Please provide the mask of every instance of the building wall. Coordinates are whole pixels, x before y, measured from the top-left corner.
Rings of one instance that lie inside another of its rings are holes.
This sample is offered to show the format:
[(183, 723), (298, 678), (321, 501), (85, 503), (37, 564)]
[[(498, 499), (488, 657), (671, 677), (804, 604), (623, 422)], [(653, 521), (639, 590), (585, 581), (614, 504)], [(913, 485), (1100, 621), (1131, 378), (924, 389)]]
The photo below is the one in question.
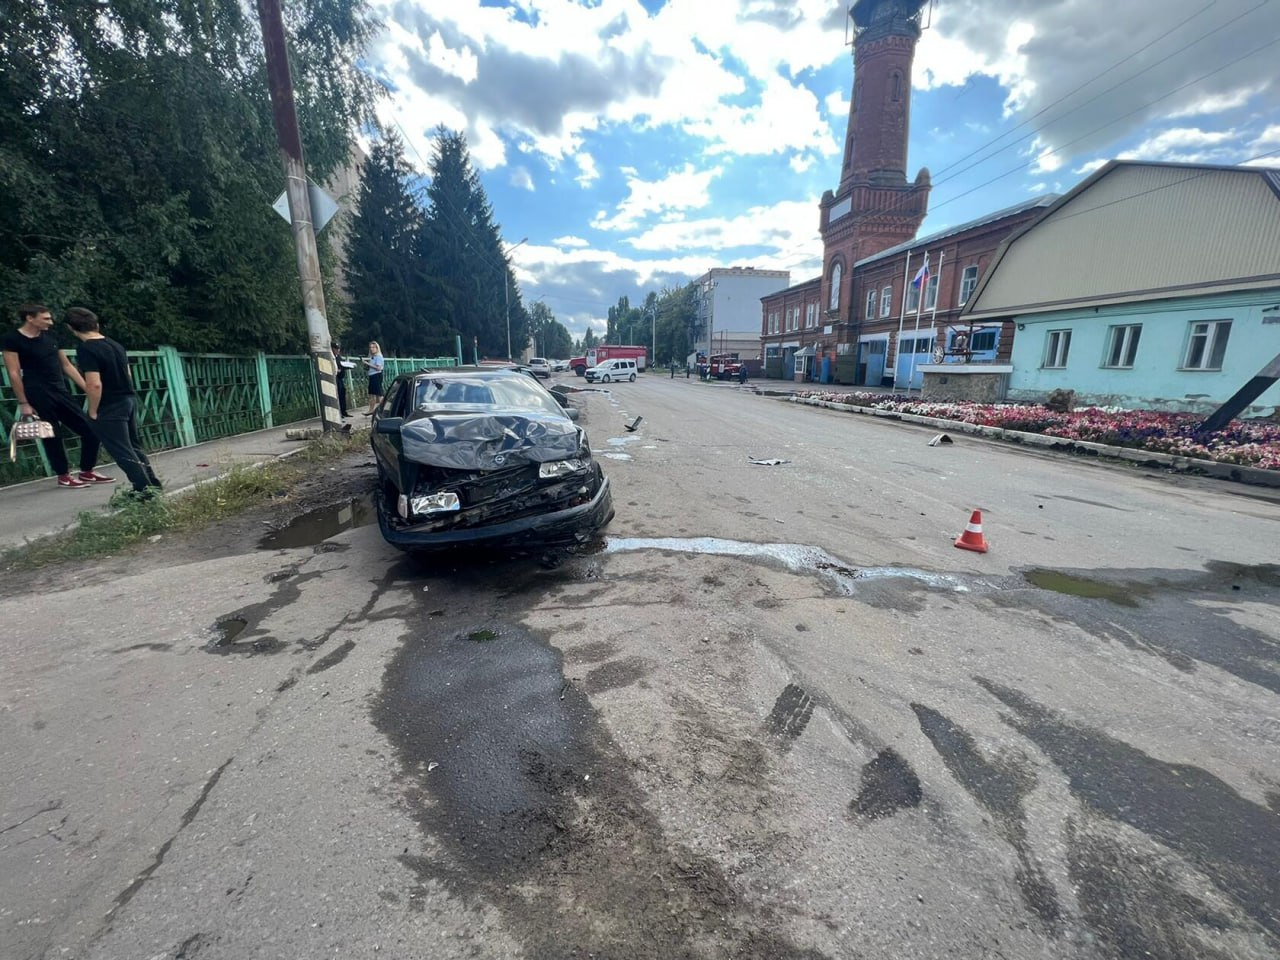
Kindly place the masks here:
[[(1208, 413), (1229, 398), (1280, 351), (1280, 291), (1279, 287), (1260, 293), (1156, 301), (1018, 316), (1013, 346), (1009, 399), (1038, 401), (1057, 388), (1075, 390), (1078, 403), (1146, 409)], [(1191, 323), (1218, 320), (1232, 321), (1220, 370), (1189, 370), (1181, 368), (1187, 354)], [(1142, 324), (1132, 369), (1117, 369), (1105, 366), (1112, 326)], [(1071, 330), (1071, 342), (1064, 368), (1045, 367), (1046, 351), (1050, 331)], [(1244, 416), (1271, 416), (1280, 408), (1280, 386), (1273, 386), (1246, 411)]]
[[(825, 312), (821, 296), (821, 278), (814, 278), (806, 282), (772, 294), (762, 299), (758, 309), (758, 337), (760, 354), (765, 361), (765, 375), (793, 379), (792, 359), (797, 351), (809, 345), (816, 345), (820, 354), (834, 354), (836, 335), (831, 319)], [(777, 317), (777, 333), (771, 332), (770, 317)], [(780, 363), (769, 364), (770, 357), (780, 358)], [(788, 325), (788, 316), (793, 318), (793, 325)]]
[[(785, 271), (735, 267), (713, 269), (694, 282), (710, 292), (703, 307), (714, 342), (711, 346), (711, 353), (734, 352), (755, 357), (759, 352), (759, 335), (761, 311), (761, 298), (787, 287), (790, 282), (790, 273)], [(707, 330), (705, 326), (697, 341), (698, 349), (707, 350)], [(749, 354), (744, 354), (743, 343), (750, 343)]]
[[(949, 331), (969, 331), (969, 321), (961, 317), (961, 294), (965, 268), (977, 267), (975, 283), (983, 276), (1001, 243), (1012, 233), (1043, 212), (1041, 208), (1031, 208), (949, 236), (910, 252), (904, 252), (859, 264), (855, 267), (853, 285), (855, 322), (849, 331), (854, 343), (888, 337), (884, 378), (878, 382), (858, 384), (874, 387), (891, 384), (898, 354), (898, 333), (901, 325), (904, 339), (916, 339), (917, 317), (915, 308), (904, 314), (904, 299), (928, 249), (932, 273), (937, 277), (937, 311), (924, 307), (925, 298), (922, 294), (918, 327), (921, 332), (935, 331), (935, 346), (947, 349)], [(996, 360), (1004, 361), (1009, 358), (1013, 341), (1012, 324), (988, 321), (981, 326), (1000, 328)], [(868, 315), (867, 294), (874, 289), (877, 293), (874, 315)], [(883, 316), (883, 292), (887, 286), (891, 291), (889, 315)], [(845, 351), (857, 353), (855, 346)]]

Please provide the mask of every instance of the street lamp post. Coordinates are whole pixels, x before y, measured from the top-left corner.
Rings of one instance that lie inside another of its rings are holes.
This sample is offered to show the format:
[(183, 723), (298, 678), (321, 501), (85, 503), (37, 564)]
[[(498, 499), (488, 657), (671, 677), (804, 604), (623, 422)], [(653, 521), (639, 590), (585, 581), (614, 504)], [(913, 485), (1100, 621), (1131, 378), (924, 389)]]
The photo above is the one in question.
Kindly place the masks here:
[[(509, 286), (510, 266), (509, 262), (504, 262), (504, 281), (506, 324), (508, 362), (512, 361), (511, 335), (510, 324), (510, 295)], [(527, 242), (528, 238), (526, 237), (504, 250), (504, 258), (521, 245)]]

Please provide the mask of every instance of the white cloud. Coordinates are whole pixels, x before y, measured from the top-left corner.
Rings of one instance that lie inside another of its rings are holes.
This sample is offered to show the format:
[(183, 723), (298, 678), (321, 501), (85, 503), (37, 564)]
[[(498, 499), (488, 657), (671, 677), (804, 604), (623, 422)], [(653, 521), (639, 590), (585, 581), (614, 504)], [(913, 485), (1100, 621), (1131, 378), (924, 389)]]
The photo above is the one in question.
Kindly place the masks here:
[(1095, 172), (1107, 164), (1108, 159), (1100, 158), (1089, 161), (1074, 169), (1073, 172), (1082, 176), (1087, 176)]
[(569, 235), (553, 239), (552, 243), (558, 246), (563, 247), (575, 248), (590, 247), (590, 242), (580, 237)]
[(1243, 158), (1239, 153), (1240, 147), (1236, 131), (1207, 131), (1196, 128), (1174, 128), (1160, 133), (1147, 139), (1134, 148), (1120, 153), (1118, 158), (1128, 160), (1149, 160), (1190, 163), (1231, 163)]
[(574, 159), (578, 166), (580, 173), (575, 179), (580, 186), (587, 187), (599, 179), (600, 175), (594, 157), (590, 154), (583, 151), (575, 155)]
[(597, 229), (609, 231), (624, 231), (633, 229), (644, 219), (655, 214), (666, 215), (675, 212), (704, 207), (709, 203), (708, 189), (711, 182), (723, 173), (723, 166), (699, 171), (687, 163), (683, 168), (658, 181), (646, 181), (635, 175), (628, 177), (629, 195), (618, 205), (616, 215), (609, 217), (599, 213), (592, 224)]
[(1216, 116), (1248, 108), (1260, 114), (1280, 108), (1280, 86), (1272, 82), (1274, 55), (1252, 52), (1280, 31), (1280, 7), (1251, 0), (1163, 0), (1156, 18), (1151, 3), (1117, 3), (1113, 0), (950, 0), (936, 7), (933, 29), (926, 31), (916, 57), (916, 83), (924, 89), (960, 84), (977, 75), (994, 77), (1006, 92), (1006, 110), (1025, 124), (1014, 136), (996, 142), (1008, 148), (1032, 141), (1031, 166), (1038, 172), (1050, 172), (1082, 155), (1096, 155), (1154, 120), (1171, 117)]
[(1240, 88), (1236, 90), (1220, 94), (1211, 94), (1167, 114), (1168, 119), (1179, 119), (1196, 116), (1212, 115), (1244, 106), (1257, 95), (1264, 92), (1270, 85), (1269, 80), (1259, 84)]
[(512, 169), (510, 181), (513, 186), (530, 192), (534, 192), (536, 188), (531, 174), (526, 167), (520, 166)]
[(1270, 147), (1280, 145), (1280, 124), (1271, 124), (1250, 144), (1254, 148), (1259, 148)]

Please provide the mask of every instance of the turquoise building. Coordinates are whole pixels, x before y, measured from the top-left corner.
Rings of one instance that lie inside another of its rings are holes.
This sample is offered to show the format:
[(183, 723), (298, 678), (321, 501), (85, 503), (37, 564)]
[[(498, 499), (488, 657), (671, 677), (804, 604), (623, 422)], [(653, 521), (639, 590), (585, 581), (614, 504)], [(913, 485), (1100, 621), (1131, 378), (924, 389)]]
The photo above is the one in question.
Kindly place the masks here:
[[(1108, 164), (1052, 205), (1044, 215), (1004, 243), (964, 312), (970, 322), (1011, 321), (1015, 330), (1006, 397), (1011, 400), (1035, 401), (1058, 389), (1075, 390), (1077, 403), (1208, 413), (1224, 402), (1280, 354), (1280, 171), (1262, 168), (1115, 161)], [(1272, 385), (1241, 415), (1270, 416), (1280, 411), (1280, 386)]]

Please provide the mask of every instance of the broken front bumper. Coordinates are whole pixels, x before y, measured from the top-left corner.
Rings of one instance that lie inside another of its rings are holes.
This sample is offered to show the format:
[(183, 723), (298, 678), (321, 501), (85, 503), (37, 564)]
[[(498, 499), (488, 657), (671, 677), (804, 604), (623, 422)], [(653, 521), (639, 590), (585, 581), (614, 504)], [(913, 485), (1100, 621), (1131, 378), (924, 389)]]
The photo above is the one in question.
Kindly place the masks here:
[(574, 507), (492, 524), (454, 529), (440, 529), (433, 524), (406, 525), (392, 521), (388, 511), (390, 506), (382, 495), (378, 500), (378, 517), (380, 529), (385, 540), (398, 548), (409, 551), (429, 551), (455, 546), (509, 545), (549, 545), (578, 542), (585, 539), (612, 519), (614, 511), (608, 477), (602, 477), (601, 484), (590, 502)]

